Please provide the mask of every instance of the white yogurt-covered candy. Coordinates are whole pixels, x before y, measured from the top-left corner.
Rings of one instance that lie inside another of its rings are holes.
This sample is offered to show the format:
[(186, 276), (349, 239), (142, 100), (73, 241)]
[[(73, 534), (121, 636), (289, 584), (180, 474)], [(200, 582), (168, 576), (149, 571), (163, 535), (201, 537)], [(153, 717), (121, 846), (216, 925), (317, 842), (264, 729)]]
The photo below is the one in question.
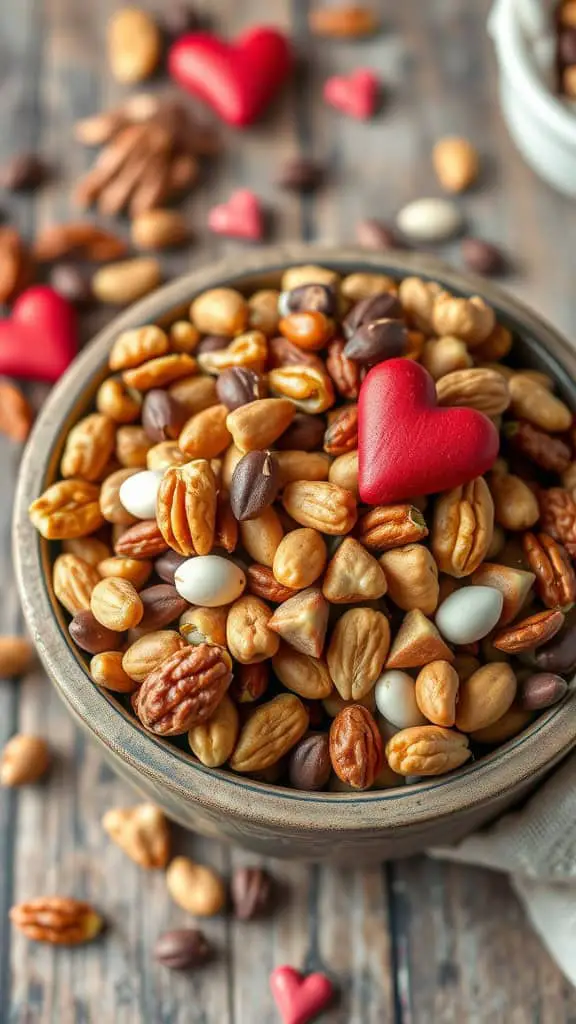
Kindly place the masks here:
[(501, 616), (503, 604), (503, 594), (498, 590), (489, 586), (469, 586), (458, 590), (449, 595), (438, 608), (435, 618), (436, 625), (443, 637), (450, 642), (459, 645), (473, 643), (485, 637), (497, 624)]
[(415, 683), (411, 676), (400, 670), (388, 670), (381, 675), (375, 685), (375, 698), (377, 707), (381, 715), (390, 723), (399, 729), (409, 728), (418, 725), (427, 724), (427, 720), (420, 711), (417, 705), (415, 695)]
[(439, 198), (420, 198), (409, 203), (397, 214), (397, 225), (406, 238), (416, 242), (421, 241), (438, 242), (451, 237), (461, 230), (463, 222), (462, 216), (457, 205), (449, 199)]
[(245, 589), (246, 581), (244, 573), (234, 562), (217, 555), (206, 555), (191, 558), (182, 563), (176, 571), (174, 581), (178, 594), (194, 605), (209, 607), (216, 607), (230, 603), (239, 598)]
[(156, 515), (156, 504), (159, 487), (165, 470), (144, 470), (127, 478), (122, 484), (119, 490), (119, 499), (123, 507), (131, 514), (139, 519), (153, 519)]

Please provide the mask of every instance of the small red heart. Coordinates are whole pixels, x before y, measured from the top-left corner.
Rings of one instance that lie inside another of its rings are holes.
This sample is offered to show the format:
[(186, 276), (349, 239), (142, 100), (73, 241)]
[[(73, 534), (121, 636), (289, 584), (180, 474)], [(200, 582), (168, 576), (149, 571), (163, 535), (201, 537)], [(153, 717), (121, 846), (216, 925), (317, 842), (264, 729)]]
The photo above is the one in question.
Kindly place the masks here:
[(40, 285), (27, 288), (14, 303), (10, 316), (0, 321), (0, 374), (24, 378), (45, 380), (51, 382), (57, 381), (77, 354), (76, 316), (72, 305), (49, 286)]
[(255, 194), (246, 189), (241, 189), (234, 192), (227, 203), (213, 207), (208, 216), (208, 226), (214, 233), (256, 241), (263, 237), (263, 217), (259, 201)]
[(290, 73), (293, 63), (292, 50), (286, 37), (275, 29), (256, 26), (243, 33), (234, 43), (228, 43), (213, 34), (202, 32), (186, 34), (176, 41), (169, 50), (168, 65), (170, 74), (182, 87), (207, 103), (223, 120), (232, 125), (243, 126), (250, 124), (257, 118)]
[(332, 984), (326, 976), (320, 973), (315, 973), (305, 976), (293, 968), (287, 965), (276, 968), (270, 976), (270, 987), (284, 1024), (306, 1024), (326, 1007), (335, 993)]
[(373, 504), (389, 504), (405, 499), (451, 489), (464, 484), (486, 472), (493, 464), (498, 454), (499, 436), (494, 424), (483, 414), (469, 408), (453, 407), (437, 408), (435, 383), (423, 367), (411, 360), (396, 358), (379, 364), (368, 373), (360, 389), (358, 430), (359, 438), (359, 491), (362, 502)]
[(325, 101), (332, 106), (352, 117), (363, 120), (370, 118), (375, 111), (377, 105), (380, 86), (377, 76), (371, 71), (364, 69), (359, 69), (348, 76), (333, 76), (325, 81), (323, 93)]

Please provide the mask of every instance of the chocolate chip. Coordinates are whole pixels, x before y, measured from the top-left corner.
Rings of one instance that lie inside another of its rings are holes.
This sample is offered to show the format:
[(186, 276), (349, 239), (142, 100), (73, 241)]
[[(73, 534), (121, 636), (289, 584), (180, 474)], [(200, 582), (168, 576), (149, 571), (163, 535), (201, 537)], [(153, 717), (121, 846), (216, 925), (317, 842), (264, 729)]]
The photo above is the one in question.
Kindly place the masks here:
[(534, 652), (534, 661), (542, 671), (565, 674), (571, 672), (576, 666), (576, 624), (567, 629), (557, 638), (552, 642)]
[(268, 507), (272, 504), (278, 493), (280, 482), (278, 467), (273, 455), (268, 451), (251, 451), (242, 457), (235, 467), (230, 485), (230, 506), (235, 519), (240, 522), (257, 518)]
[(146, 393), (143, 401), (141, 418), (143, 427), (148, 437), (156, 443), (177, 438), (187, 417), (185, 410), (167, 391), (160, 389), (152, 389)]
[(404, 244), (393, 227), (374, 219), (365, 219), (358, 222), (356, 226), (356, 240), (360, 246), (367, 249), (377, 251), (385, 251), (391, 249), (405, 248)]
[(558, 55), (562, 64), (569, 66), (576, 64), (576, 27), (574, 28), (567, 28), (562, 30), (559, 36), (558, 43)]
[(47, 164), (37, 155), (33, 153), (24, 153), (15, 156), (0, 169), (0, 185), (4, 188), (11, 191), (30, 190), (35, 189), (47, 179), (49, 172)]
[(276, 180), (278, 185), (285, 189), (300, 192), (311, 192), (322, 186), (325, 176), (325, 170), (323, 166), (310, 159), (299, 157), (287, 161), (280, 170)]
[(336, 296), (332, 289), (322, 284), (310, 284), (300, 286), (285, 293), (285, 303), (288, 313), (307, 311), (313, 311), (320, 312), (328, 317), (332, 317), (336, 311)]
[(177, 570), (187, 558), (179, 554), (175, 551), (169, 550), (157, 558), (154, 563), (154, 568), (157, 575), (166, 583), (174, 585), (175, 574)]
[(501, 273), (506, 268), (503, 254), (498, 247), (481, 239), (469, 237), (464, 239), (461, 244), (461, 253), (467, 268), (472, 271), (487, 276), (492, 276)]
[(346, 357), (361, 363), (373, 365), (384, 360), (404, 355), (407, 349), (408, 339), (407, 329), (402, 321), (393, 319), (379, 319), (362, 325), (357, 329), (347, 342), (343, 350)]
[(184, 612), (189, 607), (189, 603), (179, 595), (175, 587), (168, 584), (157, 584), (140, 591), (140, 597), (144, 607), (144, 614), (140, 623), (140, 627), (146, 630), (159, 630), (170, 624)]
[(197, 929), (176, 929), (164, 933), (157, 939), (154, 949), (154, 959), (166, 967), (176, 970), (180, 970), (200, 966), (207, 962), (213, 955), (213, 951), (203, 932)]
[(252, 370), (241, 367), (234, 367), (223, 371), (216, 380), (216, 391), (219, 401), (231, 411), (266, 396), (266, 388), (264, 380)]
[(272, 892), (272, 879), (266, 871), (260, 868), (237, 868), (232, 877), (230, 889), (235, 916), (240, 920), (249, 920), (261, 916), (270, 908)]
[(275, 443), (276, 447), (281, 450), (312, 451), (322, 446), (325, 429), (325, 422), (323, 417), (304, 413), (296, 413), (291, 424)]
[(230, 342), (230, 338), (226, 336), (214, 335), (206, 335), (199, 343), (195, 351), (195, 355), (216, 351), (220, 350), (228, 346)]
[(526, 710), (539, 710), (547, 708), (559, 702), (564, 696), (568, 689), (568, 684), (563, 678), (552, 673), (543, 672), (532, 675), (518, 684), (517, 700), (520, 706)]
[(295, 788), (306, 791), (317, 791), (322, 789), (327, 783), (331, 773), (331, 766), (328, 735), (324, 733), (310, 734), (299, 742), (293, 750), (289, 762), (289, 778), (291, 783)]
[(401, 319), (403, 315), (402, 305), (395, 294), (388, 292), (383, 292), (366, 298), (356, 303), (343, 322), (344, 332), (347, 337), (351, 337), (355, 330), (362, 325), (378, 319)]
[(110, 629), (100, 624), (90, 610), (82, 610), (73, 617), (68, 628), (71, 637), (78, 647), (91, 654), (97, 654), (106, 651), (113, 651), (119, 649), (123, 644), (124, 634)]
[(79, 306), (88, 304), (93, 299), (89, 275), (85, 273), (76, 265), (69, 263), (61, 263), (55, 265), (52, 269), (49, 276), (49, 283), (52, 288), (69, 301)]

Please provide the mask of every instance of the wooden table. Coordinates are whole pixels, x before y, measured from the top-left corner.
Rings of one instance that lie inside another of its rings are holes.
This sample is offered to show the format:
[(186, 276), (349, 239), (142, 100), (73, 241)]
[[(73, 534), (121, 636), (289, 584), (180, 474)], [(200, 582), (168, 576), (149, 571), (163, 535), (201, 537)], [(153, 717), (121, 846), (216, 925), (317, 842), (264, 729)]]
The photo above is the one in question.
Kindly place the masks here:
[[(559, 1024), (576, 1020), (576, 996), (531, 931), (504, 877), (420, 858), (357, 873), (276, 862), (269, 866), (287, 892), (282, 911), (269, 923), (254, 926), (217, 918), (205, 927), (220, 952), (216, 965), (191, 977), (174, 975), (151, 963), (150, 948), (160, 930), (186, 924), (186, 916), (169, 902), (162, 874), (143, 875), (104, 835), (99, 820), (108, 808), (130, 804), (135, 796), (107, 768), (96, 749), (79, 734), (40, 669), (19, 683), (0, 682), (0, 745), (17, 730), (46, 734), (55, 750), (55, 765), (45, 785), (0, 794), (0, 1023), (15, 1024), (271, 1024), (278, 1020), (268, 990), (268, 971), (281, 962), (332, 972), (341, 987), (341, 1004), (324, 1019), (335, 1024)], [(242, 259), (242, 246), (211, 239), (205, 231), (206, 209), (239, 185), (253, 186), (274, 211), (274, 239), (301, 237), (335, 242), (353, 239), (356, 219), (368, 215), (388, 217), (406, 200), (437, 191), (430, 169), (430, 145), (445, 132), (461, 132), (474, 138), (485, 158), (482, 185), (463, 201), (474, 231), (503, 244), (515, 257), (509, 287), (568, 331), (575, 322), (574, 252), (576, 248), (574, 207), (543, 185), (523, 164), (507, 136), (498, 108), (495, 61), (484, 30), (489, 0), (410, 0), (382, 3), (384, 30), (376, 39), (356, 44), (312, 41), (306, 31), (307, 0), (205, 0), (215, 24), (231, 34), (244, 25), (271, 20), (291, 31), (302, 58), (303, 68), (266, 120), (248, 132), (230, 135), (217, 176), (192, 196), (187, 205), (198, 239), (188, 252), (165, 259), (167, 275), (231, 249)], [(50, 186), (31, 198), (6, 199), (6, 210), (23, 231), (67, 217), (69, 186), (88, 163), (89, 154), (70, 140), (72, 123), (124, 95), (107, 74), (103, 54), (104, 26), (117, 0), (0, 0), (0, 160), (18, 151), (39, 149), (55, 161), (59, 173)], [(104, 910), (110, 929), (97, 944), (70, 952), (28, 943), (8, 928), (7, 910), (15, 901), (50, 892), (84, 895)], [(324, 77), (360, 66), (376, 67), (387, 85), (383, 113), (369, 125), (349, 121), (324, 108), (320, 98)], [(22, 626), (10, 565), (10, 503), (20, 452), (4, 440), (0, 443), (2, 592), (0, 629), (9, 633)], [(285, 198), (271, 183), (281, 159), (302, 152), (327, 161), (331, 183), (316, 199)], [(257, 859), (192, 836), (177, 835), (177, 847), (229, 874), (234, 867)], [(160, 0), (147, 0), (140, 5), (161, 10)]]

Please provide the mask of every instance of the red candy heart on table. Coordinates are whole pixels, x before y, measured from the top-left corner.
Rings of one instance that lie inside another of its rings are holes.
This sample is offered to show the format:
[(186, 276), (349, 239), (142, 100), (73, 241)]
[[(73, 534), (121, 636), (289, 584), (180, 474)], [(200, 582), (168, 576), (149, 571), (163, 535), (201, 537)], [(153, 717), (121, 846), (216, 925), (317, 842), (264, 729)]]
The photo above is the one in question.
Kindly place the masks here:
[(227, 123), (240, 127), (252, 123), (260, 114), (290, 73), (293, 63), (293, 55), (287, 38), (275, 29), (263, 27), (254, 27), (244, 33), (233, 43), (228, 43), (216, 36), (206, 32), (189, 33), (177, 40), (170, 49), (168, 59), (169, 72), (178, 84), (207, 103)]
[(214, 233), (255, 241), (260, 240), (263, 235), (263, 217), (259, 201), (255, 194), (246, 189), (241, 189), (234, 192), (227, 203), (213, 207), (208, 216), (208, 226)]
[(284, 1024), (306, 1024), (326, 1007), (332, 998), (334, 993), (332, 984), (326, 976), (320, 973), (315, 973), (305, 976), (290, 966), (282, 966), (275, 969), (270, 976), (270, 987)]
[(77, 353), (76, 319), (74, 310), (70, 303), (50, 287), (40, 285), (31, 287), (24, 291), (15, 302), (10, 316), (0, 321), (0, 373), (10, 376), (55, 382), (64, 372)]
[(372, 368), (362, 384), (359, 397), (359, 491), (362, 502), (373, 504), (390, 504), (401, 500), (455, 488), (485, 473), (493, 464), (498, 454), (499, 436), (494, 424), (483, 414), (469, 408), (437, 406), (435, 382), (424, 368), (411, 360), (398, 358), (381, 363)]
[(325, 82), (323, 92), (324, 98), (327, 103), (354, 118), (365, 120), (372, 116), (377, 106), (379, 90), (379, 80), (373, 72), (363, 69), (359, 69), (348, 76), (333, 76)]

